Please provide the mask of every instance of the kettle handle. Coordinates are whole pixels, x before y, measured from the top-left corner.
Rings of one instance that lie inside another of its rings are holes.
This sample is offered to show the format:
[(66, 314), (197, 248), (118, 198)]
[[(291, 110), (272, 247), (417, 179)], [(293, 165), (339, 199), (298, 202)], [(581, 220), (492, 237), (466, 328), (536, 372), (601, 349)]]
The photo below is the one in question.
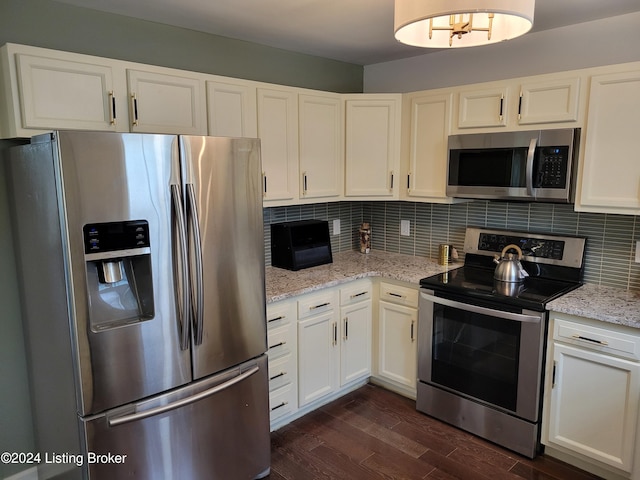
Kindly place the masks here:
[(510, 244), (510, 245), (505, 246), (501, 253), (501, 258), (505, 258), (504, 257), (508, 250), (513, 249), (517, 250), (518, 256), (518, 260), (522, 260), (523, 256), (522, 250), (519, 246), (514, 244)]

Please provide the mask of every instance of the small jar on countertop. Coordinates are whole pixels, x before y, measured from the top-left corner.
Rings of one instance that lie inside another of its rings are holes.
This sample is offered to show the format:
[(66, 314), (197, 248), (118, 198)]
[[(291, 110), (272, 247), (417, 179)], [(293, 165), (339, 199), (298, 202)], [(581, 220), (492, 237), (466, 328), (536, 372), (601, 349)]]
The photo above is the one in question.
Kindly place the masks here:
[(369, 222), (365, 222), (361, 224), (359, 231), (360, 248), (361, 253), (369, 253), (371, 248), (371, 228)]

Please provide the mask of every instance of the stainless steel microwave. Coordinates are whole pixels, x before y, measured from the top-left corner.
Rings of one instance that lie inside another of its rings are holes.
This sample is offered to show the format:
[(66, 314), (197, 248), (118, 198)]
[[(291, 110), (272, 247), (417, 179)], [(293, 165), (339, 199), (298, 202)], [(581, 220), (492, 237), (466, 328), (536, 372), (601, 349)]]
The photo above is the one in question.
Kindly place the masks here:
[(448, 170), (446, 194), (451, 197), (485, 199), (555, 202), (572, 203), (574, 199), (576, 167), (580, 133), (580, 128), (490, 133), (451, 135), (448, 142)]

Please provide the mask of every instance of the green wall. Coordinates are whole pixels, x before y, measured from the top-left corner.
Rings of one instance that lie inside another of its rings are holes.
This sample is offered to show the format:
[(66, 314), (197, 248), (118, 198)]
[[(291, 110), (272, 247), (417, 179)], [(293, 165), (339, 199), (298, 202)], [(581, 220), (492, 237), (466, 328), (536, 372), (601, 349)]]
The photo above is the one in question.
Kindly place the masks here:
[(10, 42), (182, 69), (293, 86), (345, 93), (363, 92), (363, 66), (283, 50), (147, 21), (77, 7), (49, 0), (0, 0), (0, 45)]
[[(362, 92), (363, 74), (362, 66), (282, 50), (227, 38), (72, 6), (48, 0), (0, 0), (0, 45), (10, 42), (143, 63), (259, 81), (343, 93)], [(0, 451), (19, 452), (35, 451), (21, 322), (4, 174), (1, 156), (2, 150), (13, 142), (0, 141), (0, 327), (3, 331), (0, 335)], [(24, 470), (29, 466), (0, 464), (0, 479)]]

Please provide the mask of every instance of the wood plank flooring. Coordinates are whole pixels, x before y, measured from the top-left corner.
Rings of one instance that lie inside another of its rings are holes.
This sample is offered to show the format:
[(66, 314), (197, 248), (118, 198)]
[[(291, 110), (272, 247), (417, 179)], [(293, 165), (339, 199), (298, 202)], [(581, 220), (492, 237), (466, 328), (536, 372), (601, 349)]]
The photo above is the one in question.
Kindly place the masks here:
[(373, 385), (367, 385), (291, 423), (272, 433), (272, 466), (269, 480), (360, 479), (412, 479), (445, 480), (458, 479), (489, 480), (594, 480), (598, 477), (543, 455), (532, 460), (496, 446), (491, 443), (443, 423), (416, 411), (414, 401)]

